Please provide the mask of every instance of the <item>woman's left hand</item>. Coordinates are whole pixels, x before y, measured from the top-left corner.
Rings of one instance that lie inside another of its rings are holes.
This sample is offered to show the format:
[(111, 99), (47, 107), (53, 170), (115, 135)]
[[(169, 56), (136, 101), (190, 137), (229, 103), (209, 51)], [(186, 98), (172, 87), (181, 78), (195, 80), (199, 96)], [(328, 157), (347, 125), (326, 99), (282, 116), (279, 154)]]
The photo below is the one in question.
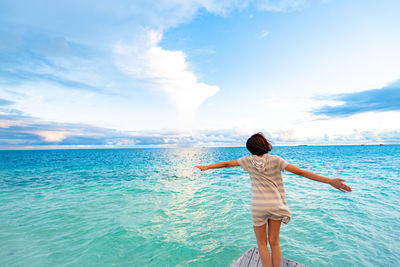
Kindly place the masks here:
[(202, 171), (208, 170), (208, 166), (195, 166)]

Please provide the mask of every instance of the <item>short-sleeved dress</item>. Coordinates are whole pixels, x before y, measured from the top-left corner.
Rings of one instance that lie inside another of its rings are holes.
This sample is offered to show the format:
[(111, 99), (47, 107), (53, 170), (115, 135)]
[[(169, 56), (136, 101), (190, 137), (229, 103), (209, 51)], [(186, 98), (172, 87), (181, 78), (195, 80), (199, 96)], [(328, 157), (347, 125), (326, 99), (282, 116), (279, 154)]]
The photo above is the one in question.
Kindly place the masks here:
[(277, 220), (282, 220), (283, 223), (287, 224), (291, 218), (291, 214), (287, 205), (285, 192), (281, 172), (287, 167), (288, 163), (278, 156), (265, 154), (261, 157), (254, 155), (248, 155), (237, 160), (240, 166), (250, 174), (252, 188), (251, 197), (251, 209), (253, 225), (256, 226), (260, 226), (266, 223), (268, 219)]

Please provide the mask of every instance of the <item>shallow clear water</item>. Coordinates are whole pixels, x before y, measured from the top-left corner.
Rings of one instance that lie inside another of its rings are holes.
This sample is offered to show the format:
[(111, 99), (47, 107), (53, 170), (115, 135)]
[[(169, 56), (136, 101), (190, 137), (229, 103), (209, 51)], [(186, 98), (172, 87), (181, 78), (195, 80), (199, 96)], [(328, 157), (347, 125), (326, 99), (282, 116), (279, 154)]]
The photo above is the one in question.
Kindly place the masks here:
[[(194, 165), (236, 159), (248, 154), (245, 148), (186, 148), (179, 149), (54, 150), (50, 151), (0, 151), (0, 266), (228, 266), (250, 247), (256, 245), (251, 222), (250, 209), (250, 184), (248, 175), (239, 167), (202, 172), (195, 170)], [(290, 223), (281, 227), (281, 245), (283, 256), (310, 266), (400, 266), (400, 196), (400, 146), (311, 146), (306, 147), (275, 147), (271, 154), (279, 155), (291, 163), (326, 176), (344, 178), (353, 189), (352, 193), (342, 193), (326, 185), (286, 173), (284, 179), (289, 207), (293, 216)]]

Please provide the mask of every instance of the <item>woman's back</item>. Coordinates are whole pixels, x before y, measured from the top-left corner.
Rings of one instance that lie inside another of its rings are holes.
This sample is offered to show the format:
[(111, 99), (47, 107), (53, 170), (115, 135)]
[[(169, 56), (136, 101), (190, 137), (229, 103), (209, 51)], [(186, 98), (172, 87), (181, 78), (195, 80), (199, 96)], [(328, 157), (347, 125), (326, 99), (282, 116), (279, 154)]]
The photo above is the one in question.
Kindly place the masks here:
[(281, 172), (285, 169), (288, 164), (285, 160), (277, 156), (266, 154), (262, 156), (250, 155), (238, 159), (239, 165), (243, 167), (243, 169), (249, 173), (251, 179), (252, 191), (251, 196), (253, 224), (256, 226), (265, 224), (268, 219), (281, 220), (285, 223), (290, 222), (291, 214), (287, 205), (285, 192)]

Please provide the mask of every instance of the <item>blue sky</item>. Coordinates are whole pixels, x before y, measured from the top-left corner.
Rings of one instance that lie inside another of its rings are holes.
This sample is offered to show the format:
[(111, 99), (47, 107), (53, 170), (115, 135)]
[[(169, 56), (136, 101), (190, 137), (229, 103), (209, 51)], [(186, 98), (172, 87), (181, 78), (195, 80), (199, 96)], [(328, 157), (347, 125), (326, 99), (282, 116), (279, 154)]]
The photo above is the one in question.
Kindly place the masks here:
[(400, 51), (400, 5), (399, 1), (274, 0), (245, 0), (223, 1), (207, 0), (139, 1), (5, 1), (0, 2), (0, 149), (43, 148), (172, 146), (232, 146), (243, 145), (247, 136), (261, 130), (276, 144), (323, 144), (400, 143)]

